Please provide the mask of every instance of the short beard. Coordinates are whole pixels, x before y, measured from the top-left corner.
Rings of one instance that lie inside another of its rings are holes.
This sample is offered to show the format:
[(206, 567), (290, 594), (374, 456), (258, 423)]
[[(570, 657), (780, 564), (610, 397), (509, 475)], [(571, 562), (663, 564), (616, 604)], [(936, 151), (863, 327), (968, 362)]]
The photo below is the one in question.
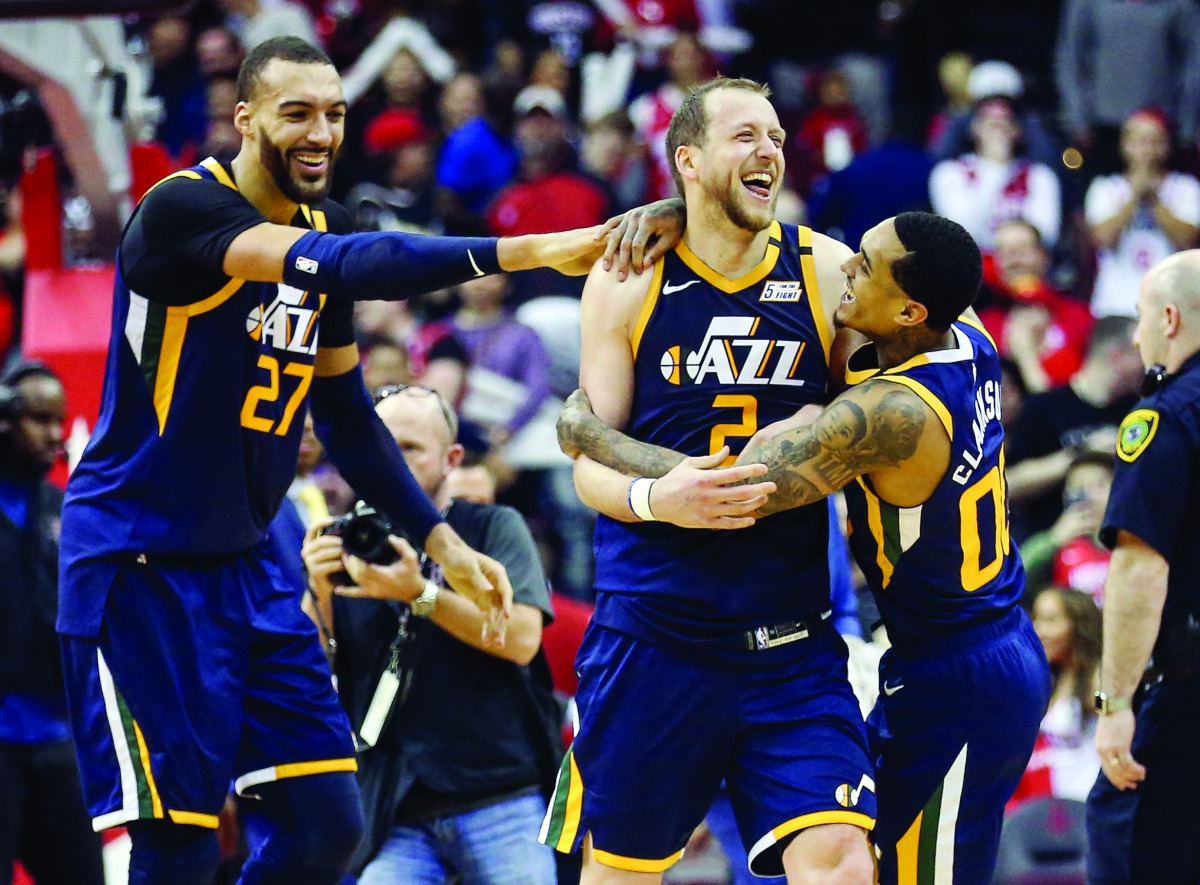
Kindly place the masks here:
[(292, 202), (300, 204), (314, 204), (322, 202), (327, 198), (331, 188), (335, 157), (331, 152), (327, 171), (319, 183), (310, 183), (298, 180), (290, 174), (285, 154), (271, 142), (264, 130), (259, 129), (260, 149), (260, 162), (269, 173), (280, 192)]
[(717, 187), (706, 187), (709, 195), (715, 197), (729, 220), (735, 226), (752, 234), (756, 234), (769, 227), (774, 220), (775, 208), (778, 196), (778, 191), (773, 195), (765, 216), (756, 217), (750, 214), (740, 202), (733, 188), (743, 186), (739, 184)]

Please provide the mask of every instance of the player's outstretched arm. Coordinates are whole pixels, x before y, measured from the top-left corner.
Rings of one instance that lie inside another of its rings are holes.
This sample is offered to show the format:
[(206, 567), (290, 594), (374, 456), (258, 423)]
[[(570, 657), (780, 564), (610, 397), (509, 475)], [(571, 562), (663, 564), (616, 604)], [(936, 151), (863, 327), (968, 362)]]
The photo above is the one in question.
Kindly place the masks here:
[(478, 606), (488, 620), (490, 636), (498, 643), (503, 641), (504, 626), (511, 613), (512, 590), (506, 572), (491, 559), (470, 548), (446, 522), (412, 475), (396, 443), (375, 412), (363, 381), (356, 345), (319, 349), (311, 396), (314, 427), (329, 456), (348, 483), (422, 545), (429, 556), (441, 566), (449, 585)]
[(398, 232), (326, 233), (265, 222), (242, 232), (231, 242), (224, 255), (222, 270), (232, 277), (263, 282), (283, 282), (300, 289), (319, 291), (335, 297), (357, 300), (396, 300), (447, 287), (496, 272), (548, 267), (570, 274), (584, 274), (603, 251), (599, 227), (503, 239), (430, 236)]
[(814, 423), (793, 427), (773, 436), (753, 439), (738, 459), (738, 463), (757, 462), (767, 465), (764, 479), (774, 482), (778, 489), (756, 513), (764, 515), (816, 502), (842, 488), (855, 478), (880, 470), (898, 467), (914, 459), (928, 425), (938, 423), (929, 406), (909, 389), (888, 381), (869, 380), (839, 395)]

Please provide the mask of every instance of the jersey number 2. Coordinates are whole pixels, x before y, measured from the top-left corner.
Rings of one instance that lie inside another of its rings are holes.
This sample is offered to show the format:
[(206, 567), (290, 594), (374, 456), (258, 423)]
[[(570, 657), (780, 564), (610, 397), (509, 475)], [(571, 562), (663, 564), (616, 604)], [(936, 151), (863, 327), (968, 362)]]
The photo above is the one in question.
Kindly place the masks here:
[[(313, 376), (314, 366), (290, 361), (280, 370), (279, 362), (275, 357), (261, 353), (258, 358), (258, 367), (269, 371), (268, 384), (252, 387), (247, 393), (241, 411), (241, 425), (252, 430), (284, 436), (288, 433), (297, 410), (307, 394)], [(257, 414), (260, 403), (276, 403), (280, 397), (280, 374), (298, 379), (296, 386), (288, 399), (282, 415), (277, 423), (272, 419)]]
[[(720, 423), (712, 428), (710, 436), (710, 454), (714, 454), (726, 445), (728, 438), (744, 437), (748, 439), (758, 431), (757, 401), (755, 396), (746, 394), (722, 394), (714, 397), (713, 408), (736, 408), (741, 410), (741, 421), (737, 423)], [(735, 463), (738, 454), (732, 452), (720, 466), (727, 467)]]

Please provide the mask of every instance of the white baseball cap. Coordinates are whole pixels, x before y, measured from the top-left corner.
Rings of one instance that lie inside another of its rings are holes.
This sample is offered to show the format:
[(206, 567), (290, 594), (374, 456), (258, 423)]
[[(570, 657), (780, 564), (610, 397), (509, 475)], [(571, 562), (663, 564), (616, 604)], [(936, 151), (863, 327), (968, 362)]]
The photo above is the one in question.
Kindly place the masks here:
[(523, 116), (536, 109), (540, 109), (556, 119), (565, 120), (567, 116), (567, 110), (566, 103), (562, 95), (556, 90), (547, 86), (532, 85), (523, 88), (514, 101), (514, 113), (518, 116)]
[(996, 60), (980, 62), (972, 69), (967, 82), (967, 92), (975, 102), (985, 98), (1001, 96), (1011, 99), (1020, 99), (1024, 90), (1023, 80), (1019, 71), (1012, 65), (1007, 62)]

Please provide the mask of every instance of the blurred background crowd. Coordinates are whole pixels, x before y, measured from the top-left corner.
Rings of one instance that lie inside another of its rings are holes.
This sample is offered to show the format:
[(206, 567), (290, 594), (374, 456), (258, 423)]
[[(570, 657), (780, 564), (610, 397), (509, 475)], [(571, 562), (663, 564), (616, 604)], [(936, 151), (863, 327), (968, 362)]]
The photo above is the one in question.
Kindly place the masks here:
[[(718, 73), (766, 80), (786, 131), (787, 184), (778, 215), (855, 245), (867, 227), (901, 210), (929, 209), (964, 224), (985, 251), (985, 287), (976, 308), (1007, 358), (1003, 408), (1013, 528), (1029, 575), (1028, 603), (1056, 674), (1055, 693), (1029, 773), (1013, 805), (1045, 794), (1082, 800), (1099, 767), (1091, 743), (1090, 694), (1099, 657), (1099, 610), (1108, 555), (1095, 539), (1112, 479), (1115, 428), (1135, 399), (1142, 371), (1130, 339), (1141, 274), (1167, 254), (1196, 245), (1200, 224), (1200, 5), (1193, 0), (835, 0), (200, 0), (179, 13), (123, 16), (120, 36), (140, 75), (128, 80), (141, 114), (130, 146), (162, 173), (212, 156), (230, 160), (240, 144), (232, 122), (238, 67), (248, 48), (272, 36), (295, 34), (323, 47), (342, 71), (350, 113), (333, 189), (361, 229), (516, 235), (594, 225), (637, 204), (674, 195), (663, 136), (685, 89)], [(575, 497), (570, 464), (553, 442), (557, 406), (577, 383), (580, 279), (531, 272), (484, 279), (407, 302), (361, 304), (356, 318), (368, 385), (419, 384), (438, 390), (459, 410), (468, 459), (451, 480), (455, 496), (516, 505), (532, 526), (556, 594), (585, 606), (591, 598), (592, 515)], [(112, 238), (49, 111), (49, 98), (0, 50), (0, 365), (41, 331), (26, 296), (26, 256), (46, 247), (31, 219), (54, 218), (63, 267), (88, 268), (111, 262)], [(345, 511), (353, 502), (309, 433), (291, 498), (302, 518)], [(873, 606), (862, 593), (850, 597), (861, 638), (872, 640)], [(129, 200), (154, 179), (139, 182), (136, 169)], [(32, 190), (49, 167), (52, 187)]]

